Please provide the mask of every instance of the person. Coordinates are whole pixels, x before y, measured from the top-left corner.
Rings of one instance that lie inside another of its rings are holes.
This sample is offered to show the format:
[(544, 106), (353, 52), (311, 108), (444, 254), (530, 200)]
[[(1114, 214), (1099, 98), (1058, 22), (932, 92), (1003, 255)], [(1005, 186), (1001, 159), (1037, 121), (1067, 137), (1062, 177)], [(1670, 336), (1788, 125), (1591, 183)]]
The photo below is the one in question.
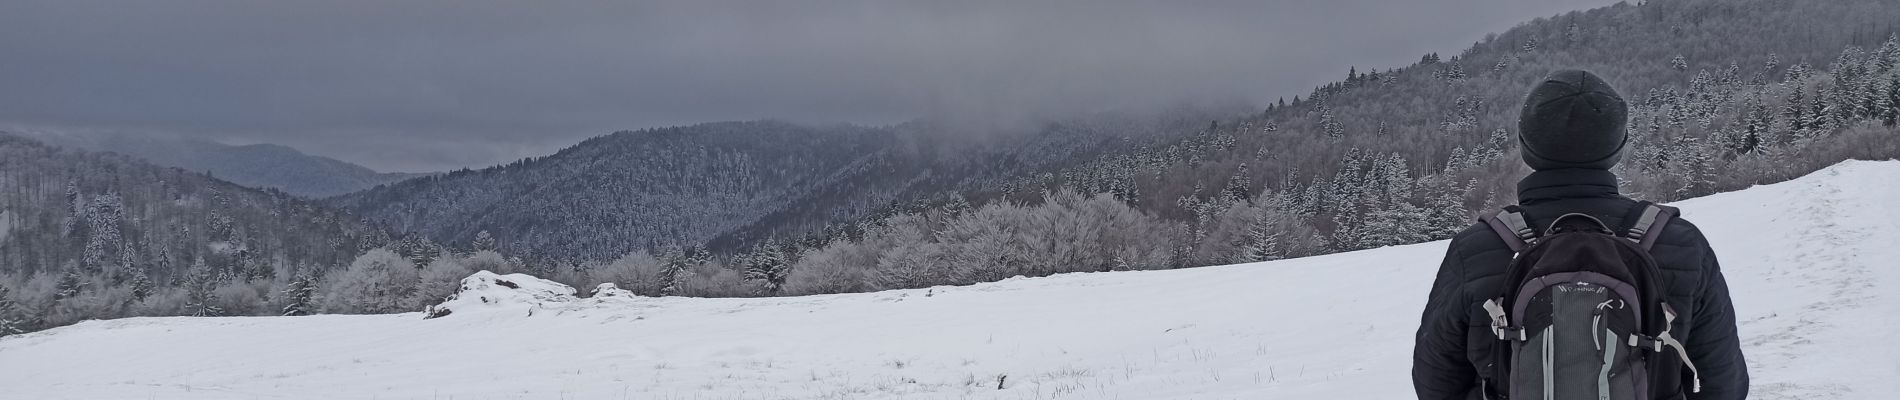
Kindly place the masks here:
[[(1534, 171), (1518, 182), (1518, 204), (1530, 226), (1541, 226), (1571, 212), (1593, 216), (1610, 226), (1619, 226), (1637, 202), (1619, 194), (1617, 176), (1609, 170), (1621, 159), (1628, 140), (1625, 128), (1627, 106), (1610, 85), (1588, 71), (1568, 70), (1553, 73), (1532, 88), (1520, 113), (1518, 136), (1523, 161)], [(1423, 400), (1501, 398), (1501, 390), (1488, 364), (1496, 339), (1481, 304), (1496, 293), (1516, 252), (1482, 221), (1455, 235), (1439, 268), (1416, 337), (1412, 378), (1417, 396)], [(1744, 399), (1748, 391), (1748, 377), (1729, 293), (1715, 254), (1703, 234), (1689, 220), (1669, 220), (1650, 251), (1666, 285), (1666, 300), (1679, 315), (1670, 329), (1685, 345), (1689, 357), (1699, 369), (1700, 391), (1692, 390), (1687, 378), (1664, 375), (1651, 386), (1655, 399)]]

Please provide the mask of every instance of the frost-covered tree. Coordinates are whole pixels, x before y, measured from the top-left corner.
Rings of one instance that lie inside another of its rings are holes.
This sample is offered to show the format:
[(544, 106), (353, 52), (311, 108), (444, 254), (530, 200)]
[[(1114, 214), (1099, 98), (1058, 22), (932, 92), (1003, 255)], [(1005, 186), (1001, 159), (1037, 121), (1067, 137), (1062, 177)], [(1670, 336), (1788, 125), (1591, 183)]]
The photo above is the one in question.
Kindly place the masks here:
[(20, 315), (20, 310), (11, 292), (4, 284), (0, 284), (0, 337), (3, 337), (16, 334), (25, 333), (24, 322)]
[(657, 277), (657, 296), (674, 296), (680, 294), (686, 280), (690, 275), (693, 268), (699, 263), (684, 250), (677, 247), (671, 247), (661, 255), (662, 265)]
[(1281, 247), (1280, 238), (1281, 234), (1276, 223), (1276, 215), (1263, 208), (1253, 208), (1253, 219), (1248, 226), (1243, 242), (1239, 247), (1238, 256), (1234, 262), (1254, 262), (1276, 260), (1284, 257)]
[(407, 301), (415, 290), (419, 278), (417, 268), (409, 259), (387, 249), (375, 248), (360, 255), (345, 269), (333, 271), (318, 285), (318, 299), (326, 313), (364, 314), (415, 311), (406, 307)]
[(660, 278), (664, 267), (663, 260), (644, 250), (638, 250), (624, 255), (610, 262), (592, 268), (589, 273), (592, 281), (596, 283), (612, 283), (639, 296), (660, 296), (661, 288)]
[(202, 258), (197, 258), (194, 262), (186, 279), (186, 301), (184, 305), (187, 315), (201, 317), (225, 315), (224, 310), (218, 306), (220, 300), (216, 289), (224, 282), (211, 267), (207, 266)]
[(317, 310), (314, 300), (317, 289), (317, 278), (309, 273), (302, 273), (293, 276), (282, 293), (286, 302), (279, 315), (284, 316), (300, 316), (314, 314)]
[(414, 234), (403, 237), (389, 249), (410, 260), (412, 265), (421, 266), (427, 265), (443, 254), (443, 248), (427, 238)]
[(131, 276), (128, 282), (134, 302), (144, 301), (152, 295), (156, 289), (155, 283), (150, 278), (147, 272), (142, 269), (134, 269), (130, 274)]
[(1246, 201), (1252, 197), (1252, 179), (1245, 163), (1241, 163), (1228, 180), (1222, 192), (1223, 196), (1230, 201)]
[(60, 300), (74, 297), (80, 294), (86, 284), (84, 280), (76, 269), (67, 269), (60, 277), (55, 285), (54, 300)]
[(416, 286), (405, 305), (409, 309), (421, 309), (441, 302), (459, 289), (462, 280), (477, 272), (463, 257), (445, 254), (432, 261), (419, 271)]
[(1428, 231), (1417, 228), (1427, 226), (1430, 218), (1426, 211), (1407, 202), (1396, 202), (1384, 208), (1368, 214), (1366, 218), (1366, 225), (1360, 231), (1361, 236), (1357, 242), (1360, 247), (1368, 248), (1423, 242), (1431, 238)]
[(775, 241), (768, 241), (756, 247), (744, 257), (745, 279), (752, 282), (755, 286), (756, 293), (760, 295), (771, 296), (779, 294), (783, 288), (790, 273), (791, 263), (786, 259), (784, 251)]
[(942, 245), (936, 242), (928, 227), (929, 221), (918, 215), (900, 215), (886, 221), (884, 226), (867, 233), (868, 242), (880, 249), (875, 264), (875, 268), (868, 280), (876, 290), (925, 287), (945, 281), (952, 274), (945, 267), (945, 252)]
[(1342, 122), (1327, 108), (1321, 106), (1318, 125), (1327, 138), (1338, 139), (1345, 135), (1345, 130)]
[(842, 240), (838, 240), (809, 251), (800, 257), (793, 267), (784, 289), (784, 294), (799, 295), (861, 292), (867, 289), (867, 267), (875, 265), (877, 255), (874, 249), (864, 245)]
[(477, 233), (475, 237), (471, 242), (470, 249), (473, 251), (495, 251), (499, 248), (496, 240), (488, 230), (482, 230)]

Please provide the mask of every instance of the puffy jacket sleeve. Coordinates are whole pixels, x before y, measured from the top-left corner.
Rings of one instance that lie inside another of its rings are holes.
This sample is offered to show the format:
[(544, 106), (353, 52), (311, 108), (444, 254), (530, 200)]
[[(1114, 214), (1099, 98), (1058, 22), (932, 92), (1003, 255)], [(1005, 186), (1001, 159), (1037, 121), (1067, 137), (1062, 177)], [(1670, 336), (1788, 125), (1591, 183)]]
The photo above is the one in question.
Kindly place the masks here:
[(1469, 304), (1464, 286), (1462, 258), (1459, 253), (1459, 241), (1453, 240), (1440, 266), (1426, 304), (1416, 336), (1412, 377), (1418, 398), (1422, 400), (1464, 399), (1476, 385), (1476, 371), (1466, 359), (1465, 341), (1469, 314), (1463, 307)]
[(1740, 400), (1748, 397), (1749, 379), (1743, 354), (1740, 348), (1735, 316), (1727, 285), (1714, 251), (1703, 241), (1702, 285), (1698, 292), (1692, 330), (1686, 344), (1692, 362), (1698, 367), (1702, 381), (1702, 390), (1698, 393), (1688, 393), (1687, 398), (1693, 400)]

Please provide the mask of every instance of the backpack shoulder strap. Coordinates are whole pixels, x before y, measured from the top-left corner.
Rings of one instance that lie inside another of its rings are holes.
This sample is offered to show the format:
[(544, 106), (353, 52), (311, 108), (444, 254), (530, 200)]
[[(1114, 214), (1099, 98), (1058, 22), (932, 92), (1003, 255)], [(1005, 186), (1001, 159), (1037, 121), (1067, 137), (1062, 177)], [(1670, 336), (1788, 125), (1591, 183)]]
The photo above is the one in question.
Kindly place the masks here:
[(1532, 229), (1524, 217), (1521, 208), (1514, 206), (1507, 206), (1501, 211), (1495, 215), (1485, 218), (1484, 222), (1500, 236), (1513, 252), (1520, 252), (1530, 244), (1534, 244), (1536, 240), (1536, 231)]
[(1644, 201), (1638, 203), (1633, 210), (1633, 218), (1626, 218), (1629, 222), (1628, 227), (1623, 233), (1624, 237), (1638, 244), (1645, 250), (1651, 250), (1667, 223), (1679, 214), (1679, 210), (1674, 207), (1660, 205), (1652, 202)]

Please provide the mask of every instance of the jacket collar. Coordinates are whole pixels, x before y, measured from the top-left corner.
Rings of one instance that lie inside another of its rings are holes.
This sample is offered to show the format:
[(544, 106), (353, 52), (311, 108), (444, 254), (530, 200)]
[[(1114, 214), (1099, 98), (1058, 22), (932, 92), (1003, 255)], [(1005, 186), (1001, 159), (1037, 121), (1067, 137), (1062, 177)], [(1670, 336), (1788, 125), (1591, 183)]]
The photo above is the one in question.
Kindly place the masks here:
[(1520, 204), (1530, 204), (1542, 201), (1573, 198), (1621, 197), (1618, 188), (1618, 180), (1615, 174), (1607, 170), (1589, 169), (1553, 169), (1532, 172), (1518, 183), (1518, 199)]

